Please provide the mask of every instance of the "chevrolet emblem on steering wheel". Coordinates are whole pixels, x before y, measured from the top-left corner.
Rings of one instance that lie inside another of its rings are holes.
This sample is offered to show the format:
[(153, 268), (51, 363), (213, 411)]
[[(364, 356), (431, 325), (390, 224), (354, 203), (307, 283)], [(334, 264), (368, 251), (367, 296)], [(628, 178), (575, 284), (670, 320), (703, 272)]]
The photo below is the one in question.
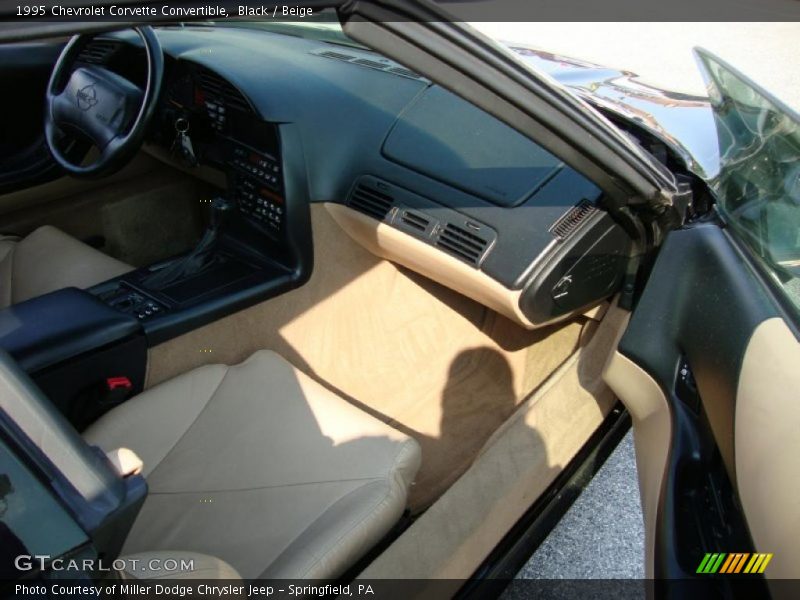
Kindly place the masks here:
[(96, 91), (94, 82), (77, 91), (76, 96), (78, 106), (82, 111), (86, 111), (92, 108), (98, 103)]

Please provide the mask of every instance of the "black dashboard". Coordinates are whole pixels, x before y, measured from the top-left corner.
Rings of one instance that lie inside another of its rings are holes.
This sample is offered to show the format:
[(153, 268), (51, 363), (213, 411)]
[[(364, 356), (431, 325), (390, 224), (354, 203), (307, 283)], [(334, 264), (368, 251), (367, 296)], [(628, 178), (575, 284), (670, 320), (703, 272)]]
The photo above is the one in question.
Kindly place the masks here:
[[(323, 202), (345, 206), (373, 220), (376, 227), (388, 226), (435, 251), (433, 263), (439, 255), (458, 261), (461, 278), (464, 265), (473, 270), (479, 283), (503, 299), (488, 304), (528, 327), (540, 326), (587, 308), (612, 294), (620, 286), (631, 241), (602, 207), (602, 193), (596, 185), (527, 138), (430, 81), (368, 50), (253, 29), (222, 27), (162, 27), (157, 30), (168, 64), (162, 102), (150, 140), (186, 166), (202, 165), (221, 171), (250, 238), (262, 236), (273, 253), (284, 245), (301, 244), (287, 228), (287, 213), (296, 202)], [(124, 32), (98, 40), (100, 60), (122, 69), (137, 62), (131, 54), (138, 52), (136, 36)], [(452, 264), (445, 260), (425, 274), (470, 295), (475, 282), (462, 286), (446, 272)], [(288, 189), (307, 189), (307, 198), (295, 199)], [(389, 258), (407, 266), (403, 256), (392, 254)], [(287, 168), (305, 181), (292, 181)]]
[[(207, 165), (227, 173), (229, 192), (239, 211), (255, 227), (274, 238), (280, 238), (284, 232), (285, 203), (278, 126), (262, 119), (242, 93), (222, 77), (209, 69), (190, 62), (171, 62), (165, 93), (153, 127), (152, 140), (188, 166)], [(190, 149), (183, 147), (183, 133), (190, 141)]]

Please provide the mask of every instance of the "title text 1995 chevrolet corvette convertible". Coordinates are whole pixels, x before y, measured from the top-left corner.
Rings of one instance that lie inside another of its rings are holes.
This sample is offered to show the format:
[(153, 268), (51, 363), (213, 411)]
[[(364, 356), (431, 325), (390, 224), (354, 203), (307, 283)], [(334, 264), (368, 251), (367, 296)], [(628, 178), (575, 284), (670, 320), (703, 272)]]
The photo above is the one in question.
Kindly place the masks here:
[[(5, 579), (63, 577), (61, 558), (117, 560), (113, 575), (138, 578), (451, 579), (453, 594), (466, 579), (500, 577), (529, 552), (572, 481), (633, 423), (645, 527), (647, 577), (702, 578), (697, 568), (707, 553), (771, 554), (768, 567), (750, 578), (760, 584), (800, 576), (800, 489), (796, 475), (800, 444), (800, 123), (796, 114), (712, 54), (697, 51), (710, 98), (669, 93), (647, 86), (632, 75), (522, 47), (502, 47), (424, 3), (387, 2), (346, 2), (326, 21), (157, 23), (112, 32), (110, 23), (29, 23), (27, 27), (1, 25), (0, 242), (0, 552)], [(84, 577), (112, 577), (89, 567)]]

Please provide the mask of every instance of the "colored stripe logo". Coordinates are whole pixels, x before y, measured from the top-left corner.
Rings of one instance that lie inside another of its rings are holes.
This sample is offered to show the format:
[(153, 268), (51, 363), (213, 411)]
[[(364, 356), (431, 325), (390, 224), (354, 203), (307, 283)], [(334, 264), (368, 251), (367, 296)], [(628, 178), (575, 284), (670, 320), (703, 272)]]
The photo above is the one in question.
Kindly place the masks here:
[(741, 573), (750, 574), (763, 574), (773, 556), (773, 553), (706, 553), (696, 571), (699, 574), (737, 574)]

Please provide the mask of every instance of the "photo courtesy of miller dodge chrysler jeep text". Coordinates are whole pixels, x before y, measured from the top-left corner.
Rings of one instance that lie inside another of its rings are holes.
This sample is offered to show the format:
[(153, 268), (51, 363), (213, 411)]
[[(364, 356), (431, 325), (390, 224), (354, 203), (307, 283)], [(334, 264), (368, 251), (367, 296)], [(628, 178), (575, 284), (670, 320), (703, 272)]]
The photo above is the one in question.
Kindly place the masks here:
[(118, 594), (128, 597), (142, 597), (165, 596), (182, 598), (192, 596), (225, 598), (234, 597), (270, 597), (277, 594), (284, 594), (290, 597), (327, 596), (353, 596), (356, 592), (358, 596), (370, 596), (374, 594), (372, 586), (363, 584), (357, 585), (298, 585), (290, 584), (284, 589), (266, 585), (204, 584), (191, 585), (148, 583), (108, 583), (100, 586), (94, 585), (62, 584), (36, 585), (15, 584), (14, 594), (25, 596), (94, 597), (101, 598), (108, 594), (113, 595)]

